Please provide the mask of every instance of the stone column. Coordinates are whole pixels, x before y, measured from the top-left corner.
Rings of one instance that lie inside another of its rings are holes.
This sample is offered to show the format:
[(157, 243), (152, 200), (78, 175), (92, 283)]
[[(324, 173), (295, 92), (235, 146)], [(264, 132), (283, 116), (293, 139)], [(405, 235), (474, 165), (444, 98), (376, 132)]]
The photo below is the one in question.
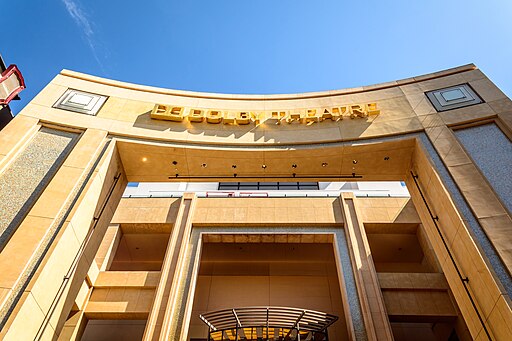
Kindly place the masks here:
[[(466, 184), (459, 182), (456, 177), (451, 177), (447, 166), (442, 161), (442, 154), (438, 154), (427, 138), (420, 140), (413, 155), (412, 172), (407, 175), (406, 182), (412, 199), (425, 229), (426, 234), (435, 252), (455, 299), (473, 339), (506, 339), (510, 332), (507, 326), (500, 324), (501, 319), (512, 320), (509, 293), (511, 285), (504, 286), (498, 282), (496, 276), (505, 283), (510, 281), (509, 275), (503, 271), (498, 272), (502, 260), (491, 254), (496, 250), (484, 233), (485, 229), (479, 224), (478, 217), (470, 208), (471, 202), (466, 202), (460, 189), (473, 182), (468, 180)], [(483, 195), (480, 199), (486, 206), (493, 202)], [(455, 156), (461, 147), (456, 143), (451, 149)]]
[(123, 234), (119, 224), (111, 224), (108, 228), (98, 250), (98, 253), (96, 254), (95, 261), (99, 271), (108, 271), (113, 260), (118, 246)]
[[(17, 228), (0, 256), (0, 271), (10, 276), (3, 276), (4, 281), (12, 279), (12, 284), (3, 303), (4, 323), (0, 336), (7, 340), (44, 339), (56, 338), (67, 318), (86, 276), (98, 247), (126, 185), (123, 168), (118, 156), (115, 144), (109, 142), (105, 131), (90, 129), (82, 133), (72, 131), (61, 134), (57, 128), (45, 128), (45, 135), (49, 131), (60, 138), (71, 133), (80, 134), (77, 142), (41, 192), (23, 220)], [(24, 148), (20, 153), (28, 150)]]
[(171, 320), (171, 315), (175, 309), (181, 313), (178, 306), (174, 306), (175, 297), (179, 294), (177, 289), (181, 284), (180, 282), (181, 278), (180, 274), (182, 269), (185, 265), (184, 254), (186, 251), (190, 236), (192, 227), (192, 213), (194, 209), (196, 200), (194, 193), (185, 193), (181, 201), (176, 219), (168, 244), (167, 249), (162, 266), (160, 281), (156, 291), (153, 305), (150, 312), (143, 340), (170, 340), (167, 336), (170, 332), (171, 327), (175, 327)]
[(104, 271), (109, 268), (119, 244), (122, 234), (119, 224), (110, 224), (107, 229), (99, 247), (93, 263), (92, 263), (87, 275), (80, 288), (79, 293), (74, 303), (74, 314), (67, 319), (59, 335), (58, 341), (63, 341), (80, 340), (86, 327), (88, 319), (85, 316), (85, 307), (88, 302), (92, 292), (93, 284), (90, 278), (97, 278), (99, 272)]
[(348, 242), (351, 247), (355, 266), (355, 273), (358, 290), (360, 295), (363, 314), (369, 340), (393, 340), (391, 328), (385, 307), (377, 276), (363, 224), (359, 217), (357, 210), (356, 200), (353, 193), (342, 193), (342, 201), (345, 223), (345, 229)]

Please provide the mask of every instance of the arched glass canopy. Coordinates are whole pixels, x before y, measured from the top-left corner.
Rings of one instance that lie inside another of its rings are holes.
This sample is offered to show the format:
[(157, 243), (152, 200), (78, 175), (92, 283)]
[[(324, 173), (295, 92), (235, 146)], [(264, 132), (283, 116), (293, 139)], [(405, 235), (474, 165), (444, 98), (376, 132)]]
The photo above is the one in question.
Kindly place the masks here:
[(338, 317), (327, 313), (304, 309), (285, 307), (246, 307), (240, 308), (227, 309), (206, 313), (200, 316), (201, 320), (209, 327), (208, 340), (211, 341), (271, 341), (324, 341), (328, 340), (327, 328), (339, 319)]

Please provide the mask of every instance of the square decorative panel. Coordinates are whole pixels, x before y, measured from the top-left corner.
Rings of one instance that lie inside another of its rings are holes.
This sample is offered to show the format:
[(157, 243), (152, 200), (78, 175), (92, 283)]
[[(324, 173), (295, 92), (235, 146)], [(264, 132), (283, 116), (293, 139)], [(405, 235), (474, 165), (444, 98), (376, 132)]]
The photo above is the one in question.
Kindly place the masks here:
[(107, 99), (107, 97), (101, 95), (70, 89), (68, 89), (54, 105), (53, 107), (85, 114), (95, 116), (101, 107)]
[(431, 91), (426, 93), (426, 95), (432, 104), (438, 112), (450, 110), (472, 105), (482, 103), (482, 100), (471, 87), (467, 83), (459, 85), (441, 89)]

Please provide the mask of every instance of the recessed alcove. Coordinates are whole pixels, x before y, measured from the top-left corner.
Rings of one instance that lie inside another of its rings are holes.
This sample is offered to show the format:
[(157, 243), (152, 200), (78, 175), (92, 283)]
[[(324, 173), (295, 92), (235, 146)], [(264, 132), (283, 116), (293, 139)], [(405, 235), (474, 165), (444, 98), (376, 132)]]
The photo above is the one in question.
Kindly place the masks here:
[(235, 243), (217, 242), (204, 242), (202, 252), (189, 333), (191, 339), (206, 340), (208, 329), (198, 316), (203, 313), (221, 309), (257, 306), (276, 306), (291, 307), (315, 310), (333, 314), (340, 319), (329, 328), (329, 340), (348, 340), (342, 299), (335, 261), (332, 242), (325, 237), (325, 241), (320, 243), (287, 243), (285, 234), (283, 243)]
[(168, 244), (169, 234), (143, 233), (130, 233), (121, 235), (121, 237), (113, 259), (108, 271), (160, 271)]
[(393, 322), (391, 325), (395, 341), (407, 341), (411, 340), (420, 341), (439, 341), (443, 340), (450, 341), (456, 341), (460, 340), (455, 331), (452, 323), (440, 322), (435, 323), (430, 322), (420, 323), (403, 323)]
[(422, 229), (420, 229), (418, 224), (365, 224), (365, 228), (375, 267), (377, 272), (408, 273), (420, 273), (437, 272), (436, 265), (436, 261), (431, 256), (430, 250), (426, 244), (426, 238)]
[(395, 340), (402, 341), (414, 339), (420, 341), (444, 341), (459, 340), (459, 335), (465, 335), (467, 329), (455, 304), (447, 282), (423, 228), (422, 224), (365, 224), (365, 228), (380, 287)]
[(86, 326), (83, 334), (80, 340), (83, 341), (138, 341), (142, 339), (147, 320), (89, 320)]

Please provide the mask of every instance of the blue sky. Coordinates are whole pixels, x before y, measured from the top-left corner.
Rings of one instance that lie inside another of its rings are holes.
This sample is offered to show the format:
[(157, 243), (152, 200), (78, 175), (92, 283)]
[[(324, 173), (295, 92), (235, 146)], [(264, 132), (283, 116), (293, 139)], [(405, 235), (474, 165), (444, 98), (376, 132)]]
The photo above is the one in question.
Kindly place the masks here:
[(27, 89), (21, 93), (22, 100), (10, 106), (16, 113), (63, 68), (135, 83), (187, 90), (234, 93), (288, 93), (327, 90), (373, 84), (432, 72), (472, 62), (479, 66), (507, 95), (512, 96), (512, 0), (464, 1), (431, 0), (427, 1), (260, 0), (175, 1), (77, 0), (16, 1), (2, 0), (0, 6), (8, 15), (2, 17), (2, 36), (0, 50), (7, 64), (18, 64), (26, 80)]

